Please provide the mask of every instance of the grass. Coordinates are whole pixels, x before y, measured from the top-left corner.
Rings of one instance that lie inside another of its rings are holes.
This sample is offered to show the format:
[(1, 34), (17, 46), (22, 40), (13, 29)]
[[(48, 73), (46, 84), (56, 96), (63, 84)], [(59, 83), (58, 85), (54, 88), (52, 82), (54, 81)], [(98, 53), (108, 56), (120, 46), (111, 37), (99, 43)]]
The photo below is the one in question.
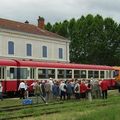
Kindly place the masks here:
[[(3, 118), (25, 115), (31, 114), (34, 116), (27, 118), (22, 118), (22, 120), (115, 120), (119, 120), (120, 116), (119, 112), (120, 110), (120, 101), (119, 103), (120, 97), (117, 91), (109, 91), (109, 95), (107, 100), (97, 99), (90, 102), (87, 100), (83, 100), (75, 101), (77, 100), (64, 101), (63, 103), (59, 104), (54, 104), (50, 103), (47, 105), (38, 105), (38, 107), (34, 107), (32, 106), (29, 108), (25, 108), (25, 106), (23, 106), (24, 109), (19, 110), (12, 112), (13, 111), (7, 112), (0, 112), (0, 119)], [(0, 107), (6, 106), (10, 106), (17, 105), (21, 104), (21, 101), (18, 99), (7, 99), (1, 102), (0, 103)], [(21, 120), (20, 118), (17, 118), (17, 120)]]

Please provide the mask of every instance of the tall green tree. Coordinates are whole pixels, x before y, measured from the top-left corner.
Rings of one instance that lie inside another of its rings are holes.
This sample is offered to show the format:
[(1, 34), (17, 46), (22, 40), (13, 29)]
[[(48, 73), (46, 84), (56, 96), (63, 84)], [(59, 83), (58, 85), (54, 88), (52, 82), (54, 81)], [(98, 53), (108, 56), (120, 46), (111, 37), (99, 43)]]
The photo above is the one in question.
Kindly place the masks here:
[(120, 65), (120, 25), (119, 25), (111, 18), (107, 18), (103, 19), (103, 17), (99, 15), (94, 16), (90, 14), (86, 15), (88, 16), (81, 16), (80, 18), (76, 20), (73, 18), (68, 21), (69, 20), (65, 20), (62, 22), (57, 22), (51, 27), (49, 23), (47, 26), (47, 30), (54, 32), (71, 40), (70, 45), (70, 61), (76, 63), (83, 63), (94, 64), (113, 65)]
[(52, 26), (49, 21), (45, 26), (45, 28), (46, 30), (51, 31), (52, 30)]

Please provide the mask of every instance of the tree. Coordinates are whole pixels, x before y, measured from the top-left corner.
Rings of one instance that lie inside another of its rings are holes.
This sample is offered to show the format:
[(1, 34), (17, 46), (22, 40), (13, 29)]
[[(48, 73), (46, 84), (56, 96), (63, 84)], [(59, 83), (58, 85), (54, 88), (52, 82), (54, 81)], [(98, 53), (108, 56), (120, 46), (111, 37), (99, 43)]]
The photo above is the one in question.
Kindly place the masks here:
[(48, 22), (46, 26), (45, 24), (45, 29), (49, 31), (53, 30), (52, 29), (52, 25)]
[[(70, 61), (76, 63), (84, 63), (93, 64), (112, 65), (120, 65), (120, 25), (119, 25), (111, 18), (107, 18), (103, 19), (103, 17), (99, 15), (94, 16), (90, 14), (86, 15), (88, 16), (82, 16), (78, 19), (76, 20), (73, 18), (68, 21), (69, 20), (66, 20), (62, 22), (57, 23), (57, 22), (52, 26), (51, 31), (56, 33), (67, 38), (71, 40), (70, 45)], [(46, 27), (49, 28), (51, 27)]]

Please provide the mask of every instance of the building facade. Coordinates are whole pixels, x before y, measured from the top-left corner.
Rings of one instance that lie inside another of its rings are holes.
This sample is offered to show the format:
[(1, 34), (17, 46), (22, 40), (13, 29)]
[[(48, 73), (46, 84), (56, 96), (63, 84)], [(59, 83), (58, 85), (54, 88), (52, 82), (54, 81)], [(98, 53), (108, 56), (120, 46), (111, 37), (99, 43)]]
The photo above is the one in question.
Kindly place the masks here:
[(33, 25), (28, 22), (22, 23), (14, 21), (4, 19), (0, 19), (0, 58), (18, 59), (27, 60), (47, 61), (58, 62), (69, 62), (69, 40), (54, 33), (52, 33), (44, 29), (44, 19), (40, 17), (39, 16), (38, 22), (38, 26)]

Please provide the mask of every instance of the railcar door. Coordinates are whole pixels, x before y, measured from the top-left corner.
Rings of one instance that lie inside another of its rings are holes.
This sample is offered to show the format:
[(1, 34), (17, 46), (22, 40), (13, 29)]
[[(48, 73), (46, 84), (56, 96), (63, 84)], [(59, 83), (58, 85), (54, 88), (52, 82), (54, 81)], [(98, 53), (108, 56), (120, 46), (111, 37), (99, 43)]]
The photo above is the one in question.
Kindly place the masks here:
[(9, 67), (7, 67), (7, 74), (6, 87), (6, 92), (16, 92), (18, 88), (17, 87), (17, 67), (11, 66)]
[(3, 91), (4, 92), (6, 92), (6, 67), (0, 67), (0, 81), (2, 81)]

